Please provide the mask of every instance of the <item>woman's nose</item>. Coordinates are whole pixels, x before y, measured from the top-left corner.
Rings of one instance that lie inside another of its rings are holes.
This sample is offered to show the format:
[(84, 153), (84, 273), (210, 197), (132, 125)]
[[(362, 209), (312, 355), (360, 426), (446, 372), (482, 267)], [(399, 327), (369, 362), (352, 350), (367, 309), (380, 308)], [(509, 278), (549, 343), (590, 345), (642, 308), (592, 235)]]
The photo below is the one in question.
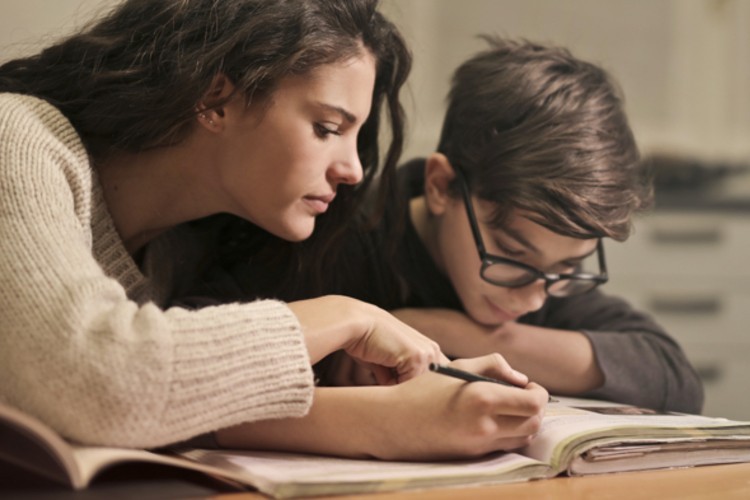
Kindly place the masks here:
[(329, 172), (329, 181), (338, 184), (346, 184), (351, 185), (356, 184), (362, 180), (363, 176), (363, 169), (356, 145), (357, 144), (349, 145), (339, 158), (334, 161)]

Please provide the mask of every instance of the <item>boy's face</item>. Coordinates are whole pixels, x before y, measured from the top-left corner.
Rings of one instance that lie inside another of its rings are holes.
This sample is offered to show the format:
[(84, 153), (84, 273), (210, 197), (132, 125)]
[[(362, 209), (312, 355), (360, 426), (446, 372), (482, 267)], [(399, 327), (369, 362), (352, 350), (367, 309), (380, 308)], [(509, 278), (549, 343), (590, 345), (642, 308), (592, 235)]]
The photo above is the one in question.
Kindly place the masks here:
[[(436, 226), (433, 255), (437, 256), (438, 263), (453, 285), (467, 314), (477, 322), (487, 325), (498, 325), (513, 320), (541, 308), (547, 297), (544, 280), (540, 279), (528, 285), (517, 288), (500, 287), (484, 281), (480, 275), (481, 262), (464, 203), (460, 197), (447, 197), (441, 213), (434, 218)], [(494, 207), (492, 203), (472, 197), (472, 201), (486, 250), (490, 254), (516, 261), (549, 273), (572, 273), (582, 257), (596, 258), (597, 239), (578, 239), (557, 234), (525, 217), (523, 212), (513, 211), (508, 218), (506, 229), (494, 229), (487, 223)]]

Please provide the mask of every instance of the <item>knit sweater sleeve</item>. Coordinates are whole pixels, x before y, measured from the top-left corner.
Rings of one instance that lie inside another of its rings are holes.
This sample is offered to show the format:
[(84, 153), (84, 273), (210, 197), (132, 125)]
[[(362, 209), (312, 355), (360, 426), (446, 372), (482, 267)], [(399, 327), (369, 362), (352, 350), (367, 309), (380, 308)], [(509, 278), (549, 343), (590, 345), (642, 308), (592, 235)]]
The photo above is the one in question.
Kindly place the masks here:
[(38, 417), (70, 440), (91, 444), (133, 447), (154, 447), (182, 441), (199, 434), (249, 421), (305, 415), (311, 403), (313, 389), (312, 372), (299, 322), (284, 303), (269, 300), (243, 304), (230, 304), (190, 311), (179, 308), (164, 310), (148, 300), (140, 304), (128, 296), (129, 286), (106, 272), (93, 253), (92, 215), (91, 174), (85, 151), (69, 123), (52, 106), (32, 99), (0, 94), (0, 306), (0, 400)]

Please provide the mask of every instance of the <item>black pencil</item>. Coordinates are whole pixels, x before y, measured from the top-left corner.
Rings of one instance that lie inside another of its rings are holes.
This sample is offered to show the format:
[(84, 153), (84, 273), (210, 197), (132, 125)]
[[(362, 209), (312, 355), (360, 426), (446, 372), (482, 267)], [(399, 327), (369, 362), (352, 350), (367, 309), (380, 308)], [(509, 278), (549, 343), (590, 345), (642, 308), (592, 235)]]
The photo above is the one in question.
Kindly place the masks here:
[[(499, 384), (511, 387), (522, 388), (524, 387), (501, 380), (480, 375), (455, 368), (435, 363), (430, 363), (429, 368), (431, 371), (449, 376), (470, 382), (476, 382), (481, 381)], [(556, 402), (558, 401), (550, 397), (549, 397), (548, 402)]]

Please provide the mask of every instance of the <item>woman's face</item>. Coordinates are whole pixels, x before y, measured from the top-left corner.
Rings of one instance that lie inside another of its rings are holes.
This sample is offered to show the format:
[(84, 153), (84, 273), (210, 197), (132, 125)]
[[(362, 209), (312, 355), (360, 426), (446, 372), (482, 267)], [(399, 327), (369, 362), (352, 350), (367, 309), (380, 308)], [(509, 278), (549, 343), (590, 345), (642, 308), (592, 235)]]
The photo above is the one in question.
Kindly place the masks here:
[[(313, 231), (316, 217), (327, 210), (340, 184), (355, 184), (361, 180), (363, 173), (357, 151), (357, 134), (370, 112), (376, 71), (374, 57), (364, 49), (360, 56), (343, 62), (322, 66), (303, 76), (292, 76), (282, 80), (268, 100), (251, 105), (249, 109), (227, 114), (225, 131), (221, 136), (221, 145), (216, 149), (220, 188), (226, 211), (244, 218), (285, 240), (298, 241), (309, 237)], [(234, 106), (245, 106), (237, 98)]]
[[(450, 199), (438, 222), (437, 243), (439, 247), (443, 270), (451, 281), (467, 314), (477, 322), (488, 325), (496, 325), (515, 320), (523, 315), (541, 308), (546, 299), (545, 284), (541, 279), (520, 288), (500, 287), (484, 281), (480, 275), (481, 262), (471, 230), (465, 206), (461, 197)], [(521, 212), (515, 211), (511, 213), (505, 230), (493, 228), (487, 224), (494, 204), (473, 197), (473, 204), (486, 250), (490, 254), (518, 261), (543, 271), (553, 273), (572, 272), (583, 257), (595, 257), (597, 239), (578, 239), (557, 234), (530, 220)]]

